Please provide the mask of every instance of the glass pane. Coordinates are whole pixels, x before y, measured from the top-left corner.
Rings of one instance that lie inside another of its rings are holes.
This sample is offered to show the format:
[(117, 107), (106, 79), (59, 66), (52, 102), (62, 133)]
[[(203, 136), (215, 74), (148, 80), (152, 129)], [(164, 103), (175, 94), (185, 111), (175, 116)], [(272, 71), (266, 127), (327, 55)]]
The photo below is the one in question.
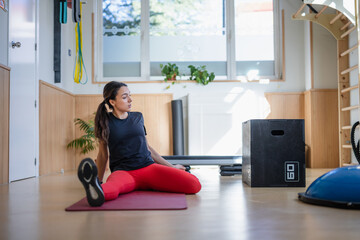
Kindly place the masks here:
[(206, 65), (208, 72), (214, 72), (216, 76), (222, 75), (226, 75), (226, 46), (225, 23), (225, 0), (185, 0), (181, 1), (167, 0), (150, 0), (150, 54), (151, 76), (161, 76), (160, 63), (165, 64), (169, 62), (177, 64), (181, 73), (188, 75), (190, 72), (187, 65), (192, 65), (197, 66)]
[(140, 45), (141, 47), (140, 38), (141, 0), (103, 0), (103, 77), (136, 77), (141, 75), (140, 60)]
[(235, 39), (236, 43), (236, 47), (237, 75), (247, 75), (249, 71), (257, 71), (258, 76), (270, 76), (274, 75), (274, 37), (273, 4), (273, 0), (235, 0), (235, 29), (236, 35)]

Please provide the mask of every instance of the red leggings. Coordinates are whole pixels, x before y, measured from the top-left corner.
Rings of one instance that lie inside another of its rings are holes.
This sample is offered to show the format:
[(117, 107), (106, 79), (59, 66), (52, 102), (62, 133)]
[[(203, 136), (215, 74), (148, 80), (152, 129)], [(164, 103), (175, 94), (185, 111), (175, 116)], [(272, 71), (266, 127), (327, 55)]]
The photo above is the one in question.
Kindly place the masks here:
[(112, 200), (117, 198), (119, 194), (126, 193), (136, 190), (151, 190), (169, 192), (192, 194), (199, 192), (201, 188), (201, 185), (198, 179), (193, 175), (185, 171), (155, 163), (140, 169), (129, 171), (125, 171), (121, 170), (113, 172), (107, 179), (106, 183), (102, 184), (103, 191), (105, 196), (105, 200)]

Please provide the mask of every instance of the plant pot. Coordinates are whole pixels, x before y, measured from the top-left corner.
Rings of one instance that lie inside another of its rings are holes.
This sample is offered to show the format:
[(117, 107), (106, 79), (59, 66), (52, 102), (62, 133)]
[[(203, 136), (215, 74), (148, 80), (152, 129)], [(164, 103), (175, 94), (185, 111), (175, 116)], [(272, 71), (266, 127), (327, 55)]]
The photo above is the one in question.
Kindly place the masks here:
[(174, 74), (173, 74), (171, 78), (167, 80), (174, 80), (172, 81), (176, 80), (176, 76), (178, 75)]

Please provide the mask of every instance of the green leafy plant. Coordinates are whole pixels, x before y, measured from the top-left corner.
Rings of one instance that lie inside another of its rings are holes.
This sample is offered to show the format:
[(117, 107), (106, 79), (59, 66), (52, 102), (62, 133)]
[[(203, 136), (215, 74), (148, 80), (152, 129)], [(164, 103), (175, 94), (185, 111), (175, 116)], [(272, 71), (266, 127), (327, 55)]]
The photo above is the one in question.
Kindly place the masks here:
[(206, 66), (194, 67), (196, 66), (190, 65), (187, 67), (190, 68), (190, 76), (189, 80), (193, 80), (200, 84), (205, 85), (209, 84), (208, 83), (213, 81), (215, 77), (215, 74), (212, 72), (211, 71), (210, 75), (206, 69)]
[(94, 122), (93, 120), (85, 121), (79, 118), (78, 118), (74, 121), (76, 126), (77, 125), (78, 125), (80, 130), (84, 131), (85, 134), (80, 137), (73, 140), (69, 143), (68, 142), (67, 148), (81, 149), (81, 154), (86, 154), (96, 149), (96, 148), (98, 144), (95, 137), (94, 128)]
[(176, 80), (176, 77), (180, 75), (178, 65), (169, 63), (165, 65), (161, 64), (160, 65), (162, 76), (165, 76), (164, 81), (167, 82), (169, 80)]

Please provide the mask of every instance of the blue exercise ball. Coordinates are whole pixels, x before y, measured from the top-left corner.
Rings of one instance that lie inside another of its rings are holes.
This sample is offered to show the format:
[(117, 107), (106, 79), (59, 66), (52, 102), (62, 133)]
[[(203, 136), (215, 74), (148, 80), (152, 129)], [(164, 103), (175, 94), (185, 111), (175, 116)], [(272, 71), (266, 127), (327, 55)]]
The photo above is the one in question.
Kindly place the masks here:
[(308, 188), (305, 193), (298, 193), (299, 200), (307, 203), (327, 206), (332, 207), (343, 208), (360, 209), (360, 166), (349, 166), (335, 169), (323, 175), (314, 181)]

